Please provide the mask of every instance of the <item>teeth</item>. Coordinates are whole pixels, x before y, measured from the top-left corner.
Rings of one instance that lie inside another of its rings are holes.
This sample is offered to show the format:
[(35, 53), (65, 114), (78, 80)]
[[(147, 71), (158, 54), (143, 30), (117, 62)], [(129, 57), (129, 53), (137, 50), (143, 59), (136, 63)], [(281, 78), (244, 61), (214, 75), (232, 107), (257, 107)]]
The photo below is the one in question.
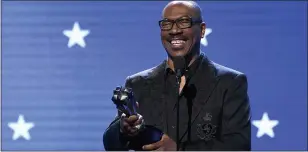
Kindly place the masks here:
[(172, 39), (171, 44), (184, 44), (186, 42), (182, 40), (173, 40)]

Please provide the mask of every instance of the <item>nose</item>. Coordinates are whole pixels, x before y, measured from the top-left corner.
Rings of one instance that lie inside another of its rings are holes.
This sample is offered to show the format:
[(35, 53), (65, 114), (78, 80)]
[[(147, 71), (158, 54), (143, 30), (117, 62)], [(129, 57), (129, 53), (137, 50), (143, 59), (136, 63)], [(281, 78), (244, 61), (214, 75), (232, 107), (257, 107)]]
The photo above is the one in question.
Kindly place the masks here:
[(182, 29), (179, 28), (176, 23), (174, 23), (171, 29), (169, 34), (171, 35), (175, 35), (180, 34), (183, 32)]

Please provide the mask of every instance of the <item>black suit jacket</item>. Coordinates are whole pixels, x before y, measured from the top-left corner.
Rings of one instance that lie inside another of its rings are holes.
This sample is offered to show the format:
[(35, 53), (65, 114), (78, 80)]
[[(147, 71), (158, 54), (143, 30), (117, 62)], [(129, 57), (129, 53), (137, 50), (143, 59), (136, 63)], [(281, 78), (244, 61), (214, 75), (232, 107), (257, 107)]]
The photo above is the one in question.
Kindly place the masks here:
[[(191, 123), (185, 126), (185, 131), (181, 135), (189, 133), (190, 138), (184, 138), (184, 146), (182, 150), (238, 150), (243, 150), (247, 151), (251, 150), (251, 124), (250, 120), (251, 116), (249, 99), (247, 91), (248, 86), (245, 74), (223, 66), (213, 62), (206, 57), (204, 57), (196, 73), (189, 83), (194, 83), (196, 91), (193, 101), (191, 117)], [(159, 105), (163, 103), (161, 98), (163, 87), (165, 65), (165, 61), (157, 66), (147, 70), (138, 73), (128, 77), (125, 85), (132, 88), (136, 99), (139, 103), (139, 112), (144, 118), (147, 125), (153, 125), (162, 130), (162, 124), (159, 118), (163, 110), (154, 107), (163, 107)], [(127, 150), (127, 143), (119, 133), (119, 117), (117, 117), (105, 131), (103, 141), (106, 150)]]

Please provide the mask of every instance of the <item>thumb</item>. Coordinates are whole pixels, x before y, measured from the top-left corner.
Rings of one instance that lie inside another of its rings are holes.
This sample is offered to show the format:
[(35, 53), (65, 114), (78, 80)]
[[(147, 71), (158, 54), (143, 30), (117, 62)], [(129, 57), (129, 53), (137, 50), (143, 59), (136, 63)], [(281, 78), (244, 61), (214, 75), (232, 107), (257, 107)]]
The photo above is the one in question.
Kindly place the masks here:
[(159, 148), (161, 144), (161, 141), (158, 141), (158, 142), (146, 145), (145, 145), (141, 148), (144, 150), (149, 150), (152, 151), (150, 150), (155, 150)]

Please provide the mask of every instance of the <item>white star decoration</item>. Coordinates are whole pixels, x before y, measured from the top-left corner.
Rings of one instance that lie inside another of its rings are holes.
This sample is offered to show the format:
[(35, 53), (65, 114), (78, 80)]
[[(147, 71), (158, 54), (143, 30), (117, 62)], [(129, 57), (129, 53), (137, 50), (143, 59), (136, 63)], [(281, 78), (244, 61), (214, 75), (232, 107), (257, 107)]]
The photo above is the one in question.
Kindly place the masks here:
[(264, 112), (261, 120), (254, 120), (252, 123), (254, 126), (258, 128), (258, 131), (256, 136), (259, 138), (266, 134), (267, 135), (272, 138), (276, 137), (275, 136), (273, 129), (273, 128), (279, 124), (279, 121), (277, 120), (270, 120), (267, 112), (265, 112), (265, 114)]
[(64, 29), (63, 34), (69, 38), (68, 47), (70, 48), (76, 44), (80, 45), (79, 46), (84, 48), (86, 45), (84, 38), (91, 32), (88, 30), (82, 30), (81, 31), (80, 26), (78, 22), (75, 22), (73, 26), (73, 29), (71, 30), (65, 30)]
[(210, 28), (206, 28), (204, 37), (201, 39), (201, 44), (204, 46), (208, 46), (207, 36), (211, 33), (212, 33), (212, 29)]
[(26, 123), (23, 115), (19, 115), (18, 120), (15, 124), (15, 122), (12, 122), (8, 123), (8, 125), (14, 132), (13, 136), (12, 137), (13, 140), (17, 140), (18, 138), (22, 137), (27, 140), (30, 140), (31, 138), (30, 133), (29, 135), (29, 130), (34, 127), (34, 123), (30, 122)]

